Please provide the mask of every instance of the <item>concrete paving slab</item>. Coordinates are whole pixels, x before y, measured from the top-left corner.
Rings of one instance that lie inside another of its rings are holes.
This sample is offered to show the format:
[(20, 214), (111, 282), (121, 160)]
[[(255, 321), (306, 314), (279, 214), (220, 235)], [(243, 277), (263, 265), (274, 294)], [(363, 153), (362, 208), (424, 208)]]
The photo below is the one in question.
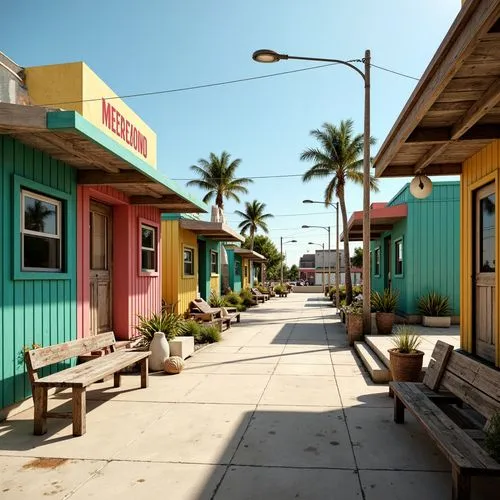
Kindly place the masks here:
[(250, 354), (279, 355), (283, 353), (284, 349), (286, 349), (286, 345), (267, 345), (265, 346), (249, 346), (241, 347), (238, 351), (239, 354)]
[(72, 496), (70, 500), (81, 500), (91, 498), (113, 500), (131, 500), (151, 498), (170, 498), (182, 500), (210, 500), (226, 468), (222, 466), (195, 464), (184, 464), (112, 461), (101, 472), (85, 484)]
[(330, 356), (328, 352), (316, 354), (303, 353), (297, 352), (298, 353), (289, 352), (283, 354), (280, 359), (279, 364), (310, 364), (315, 365), (322, 364), (331, 365), (332, 363)]
[(197, 362), (193, 360), (188, 359), (185, 366), (183, 371), (181, 374), (189, 373), (192, 374), (204, 374), (217, 373), (221, 370), (221, 365), (208, 362), (203, 363)]
[(360, 469), (384, 469), (442, 471), (446, 471), (450, 469), (448, 462), (429, 438), (419, 423), (406, 411), (406, 424), (397, 424), (393, 422), (393, 408), (353, 408), (345, 409), (347, 421), (354, 447), (354, 452)]
[(380, 407), (393, 408), (393, 399), (388, 396), (388, 384), (377, 384), (373, 382), (367, 374), (361, 374), (355, 377), (349, 376), (341, 376), (337, 373), (337, 369), (341, 370), (354, 365), (336, 365), (334, 368), (336, 375), (336, 379), (342, 403), (346, 408), (353, 407)]
[(202, 383), (192, 390), (184, 399), (187, 402), (210, 403), (243, 404), (257, 404), (261, 398), (264, 391), (270, 379), (270, 375), (253, 375), (249, 374), (233, 375), (213, 374)]
[(5, 500), (19, 500), (49, 498), (58, 500), (67, 498), (70, 493), (75, 490), (104, 467), (107, 462), (90, 460), (71, 460), (58, 458), (8, 457), (0, 457), (0, 499)]
[(326, 354), (330, 354), (330, 347), (326, 343), (321, 345), (315, 344), (287, 344), (284, 349), (283, 352), (284, 355), (291, 353)]
[(351, 349), (339, 348), (333, 348), (330, 354), (333, 365), (335, 366), (339, 364), (352, 364), (356, 365), (359, 363), (359, 359)]
[(218, 490), (214, 500), (253, 500), (257, 499), (282, 500), (298, 499), (317, 500), (335, 499), (350, 500), (361, 500), (361, 493), (357, 476), (354, 471), (314, 469), (309, 469), (250, 467), (239, 467), (231, 466)]
[(227, 464), (233, 455), (255, 409), (255, 405), (195, 404), (179, 403), (160, 419), (154, 422), (138, 437), (116, 456), (121, 460), (133, 460), (157, 462), (176, 462), (218, 464)]
[(246, 374), (253, 375), (271, 375), (275, 370), (275, 365), (271, 364), (245, 363), (229, 363), (220, 365), (217, 372), (219, 375), (223, 374), (227, 374), (242, 375)]
[(340, 399), (334, 377), (300, 376), (274, 375), (271, 379), (262, 397), (260, 403), (270, 405), (295, 405), (318, 406), (331, 406), (336, 407), (341, 406)]
[(342, 409), (287, 406), (278, 407), (259, 405), (253, 417), (231, 464), (240, 465), (278, 466), (312, 468), (316, 467), (327, 468), (355, 468), (355, 463)]
[(260, 354), (242, 354), (238, 353), (234, 354), (216, 353), (204, 352), (197, 356), (195, 361), (199, 363), (201, 362), (217, 364), (232, 363), (238, 362), (245, 363), (272, 364), (277, 364), (280, 359), (280, 355), (271, 353), (267, 354), (266, 353)]
[(302, 376), (304, 375), (309, 376), (327, 376), (331, 377), (334, 373), (332, 364), (317, 364), (319, 365), (304, 364), (279, 363), (276, 367), (274, 371), (274, 375), (287, 375)]
[(338, 364), (334, 366), (335, 375), (339, 377), (351, 377), (349, 376), (359, 377), (367, 374), (367, 371), (363, 367), (358, 364), (356, 365), (350, 364), (344, 365)]

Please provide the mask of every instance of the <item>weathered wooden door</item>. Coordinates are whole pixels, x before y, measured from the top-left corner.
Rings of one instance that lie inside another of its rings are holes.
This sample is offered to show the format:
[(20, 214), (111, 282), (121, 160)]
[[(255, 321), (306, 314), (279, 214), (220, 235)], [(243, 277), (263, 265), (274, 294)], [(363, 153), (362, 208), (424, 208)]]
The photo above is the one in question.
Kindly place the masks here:
[(391, 237), (386, 237), (384, 240), (384, 288), (391, 289), (391, 264), (392, 260), (391, 247)]
[(111, 267), (112, 255), (112, 208), (95, 202), (91, 202), (90, 211), (90, 334), (94, 335), (112, 330), (112, 271)]
[(495, 288), (496, 268), (496, 215), (495, 183), (476, 191), (475, 210), (475, 229), (474, 234), (475, 242), (475, 273), (474, 277), (475, 299), (475, 350), (479, 356), (490, 361), (495, 362), (495, 348), (496, 340), (495, 321), (496, 315), (495, 298), (496, 292)]

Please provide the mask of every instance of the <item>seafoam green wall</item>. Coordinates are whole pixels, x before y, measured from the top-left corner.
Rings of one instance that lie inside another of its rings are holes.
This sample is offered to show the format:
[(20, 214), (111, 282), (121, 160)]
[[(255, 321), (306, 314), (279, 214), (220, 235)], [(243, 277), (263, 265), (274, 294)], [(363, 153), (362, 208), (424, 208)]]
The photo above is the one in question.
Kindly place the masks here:
[[(7, 136), (0, 136), (0, 356), (0, 409), (28, 397), (31, 393), (22, 358), (22, 347), (35, 343), (45, 346), (76, 339), (76, 175), (74, 169)], [(21, 273), (19, 268), (20, 244), (20, 202), (19, 191), (21, 187), (63, 200), (63, 214), (65, 271), (58, 276), (53, 273)]]
[[(199, 288), (201, 297), (208, 301), (211, 291), (211, 284), (210, 280), (211, 274), (211, 251), (217, 252), (219, 256), (218, 260), (219, 266), (218, 274), (220, 275), (221, 258), (220, 257), (220, 242), (208, 239), (200, 238), (198, 239), (199, 249)], [(220, 295), (221, 290), (216, 290), (217, 294)]]
[[(240, 292), (242, 288), (242, 261), (241, 256), (235, 254), (233, 250), (229, 249), (226, 249), (228, 258), (229, 276), (229, 285), (232, 291)], [(237, 267), (239, 270), (239, 274), (236, 273)]]

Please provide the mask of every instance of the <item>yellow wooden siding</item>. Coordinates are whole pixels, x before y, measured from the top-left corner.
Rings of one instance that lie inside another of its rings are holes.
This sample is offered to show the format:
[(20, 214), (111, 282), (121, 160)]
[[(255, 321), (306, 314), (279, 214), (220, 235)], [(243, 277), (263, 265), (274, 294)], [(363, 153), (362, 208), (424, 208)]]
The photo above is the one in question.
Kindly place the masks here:
[(210, 293), (213, 291), (215, 291), (218, 296), (220, 294), (219, 275), (212, 275), (210, 278)]
[[(463, 165), (461, 180), (460, 222), (461, 232), (460, 236), (461, 246), (460, 250), (461, 296), (460, 304), (461, 342), (461, 347), (468, 352), (473, 352), (473, 339), (474, 324), (473, 297), (474, 291), (472, 278), (474, 274), (474, 260), (473, 243), (476, 239), (473, 235), (474, 191), (492, 182), (496, 182), (495, 191), (497, 205), (500, 198), (499, 180), (500, 170), (500, 141), (495, 141), (467, 160)], [(495, 317), (494, 331), (496, 335), (496, 365), (500, 367), (500, 352), (499, 313)], [(500, 226), (500, 211), (496, 208), (496, 262), (499, 262), (500, 252), (498, 237), (498, 233)], [(495, 283), (496, 311), (500, 311), (499, 274), (496, 271)]]
[[(164, 301), (170, 305), (176, 305), (174, 310), (181, 314), (188, 310), (190, 301), (195, 300), (197, 293), (198, 259), (197, 238), (195, 234), (191, 232), (180, 228), (178, 219), (170, 221), (162, 221), (162, 256), (163, 260), (162, 275), (162, 293)], [(194, 250), (194, 277), (183, 277), (183, 254), (184, 246), (188, 246)]]
[(242, 258), (242, 288), (248, 288), (249, 286), (250, 272), (250, 261), (246, 258)]

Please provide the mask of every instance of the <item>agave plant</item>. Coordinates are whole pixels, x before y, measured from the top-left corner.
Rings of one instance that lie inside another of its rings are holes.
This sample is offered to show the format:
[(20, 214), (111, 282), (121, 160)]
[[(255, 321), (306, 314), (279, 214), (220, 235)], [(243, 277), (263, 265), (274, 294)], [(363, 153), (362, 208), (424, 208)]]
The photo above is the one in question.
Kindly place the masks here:
[(396, 331), (391, 340), (396, 349), (401, 353), (411, 353), (417, 351), (421, 341), (420, 337), (411, 326), (407, 325), (401, 325), (396, 327)]
[(219, 296), (216, 292), (212, 290), (211, 295), (210, 293), (209, 303), (211, 307), (222, 307), (226, 306), (226, 301), (224, 297)]
[(177, 336), (183, 334), (186, 330), (186, 323), (182, 316), (174, 313), (160, 312), (162, 313), (154, 313), (149, 317), (138, 315), (139, 320), (139, 324), (135, 327), (141, 336), (139, 346), (148, 348), (156, 332), (164, 332), (167, 340), (171, 340)]
[(419, 297), (417, 304), (420, 313), (425, 316), (433, 316), (437, 317), (444, 316), (449, 316), (450, 311), (449, 298), (446, 296), (433, 291), (429, 291), (429, 292)]
[(374, 312), (382, 312), (391, 313), (396, 311), (399, 296), (399, 292), (386, 288), (383, 293), (376, 292), (372, 292), (371, 299), (371, 307)]

